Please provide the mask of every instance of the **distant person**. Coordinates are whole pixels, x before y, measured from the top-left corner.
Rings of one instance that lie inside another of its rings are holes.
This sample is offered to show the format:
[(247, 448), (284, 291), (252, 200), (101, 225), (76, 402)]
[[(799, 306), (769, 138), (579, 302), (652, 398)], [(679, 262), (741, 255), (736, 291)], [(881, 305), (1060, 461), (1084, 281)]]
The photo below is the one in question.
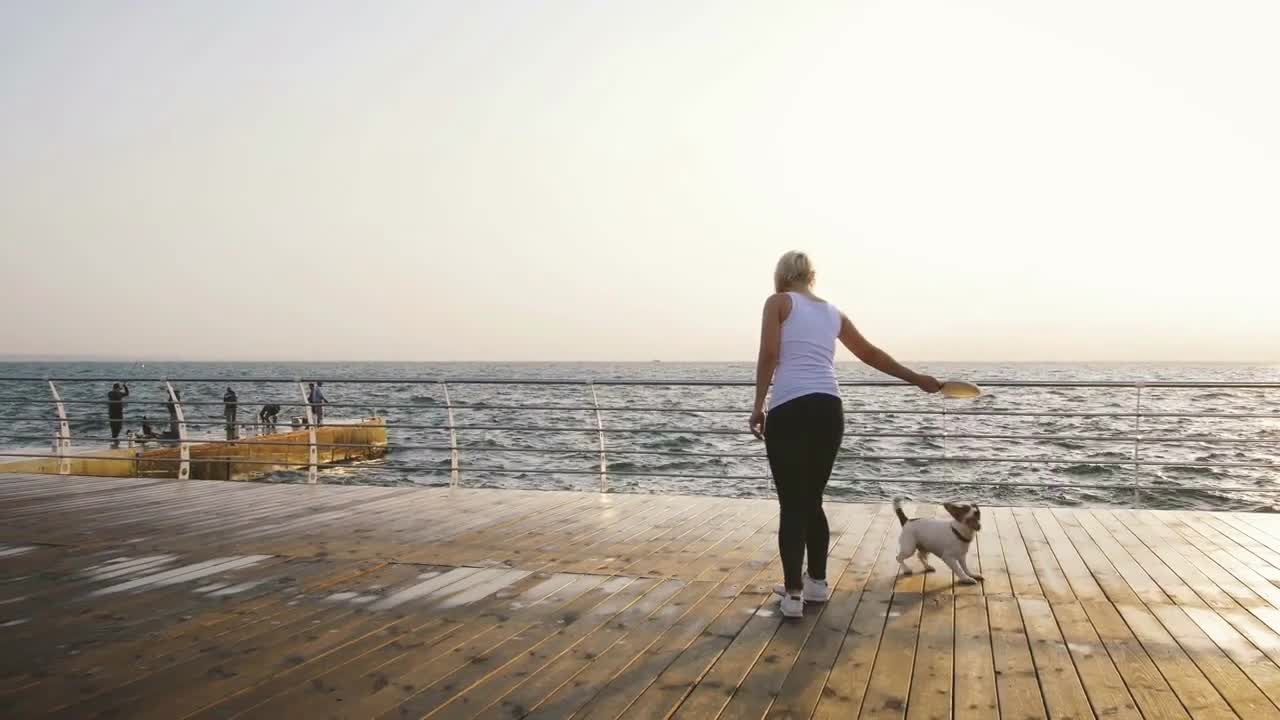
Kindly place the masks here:
[(327, 401), (323, 394), (321, 389), (322, 383), (316, 382), (309, 385), (308, 402), (312, 410), (315, 425), (320, 427), (323, 423), (324, 405)]
[(142, 420), (140, 437), (144, 439), (154, 439), (158, 437), (154, 431), (148, 417), (144, 415)]
[[(785, 582), (776, 588), (783, 617), (802, 617), (804, 602), (824, 603), (831, 595), (826, 576), (830, 529), (822, 506), (823, 494), (842, 442), (844, 427), (843, 407), (834, 362), (837, 339), (864, 363), (932, 394), (941, 390), (937, 379), (911, 371), (865, 339), (843, 312), (814, 294), (815, 271), (807, 254), (792, 251), (781, 256), (774, 273), (775, 293), (768, 298), (764, 307), (756, 376), (755, 404), (748, 423), (753, 434), (765, 440), (767, 457), (780, 505), (779, 546)], [(807, 553), (807, 572), (802, 572)], [(770, 404), (766, 415), (766, 394)]]
[(259, 421), (267, 433), (274, 433), (276, 430), (276, 426), (281, 407), (277, 404), (268, 404), (263, 406), (258, 415)]
[(119, 436), (123, 428), (124, 414), (124, 399), (130, 395), (127, 383), (114, 383), (108, 394), (108, 414), (113, 448), (117, 448), (119, 444)]
[(235, 440), (238, 436), (238, 430), (236, 422), (237, 414), (238, 397), (234, 390), (228, 386), (223, 396), (224, 408), (224, 415), (226, 422), (226, 432), (227, 440)]

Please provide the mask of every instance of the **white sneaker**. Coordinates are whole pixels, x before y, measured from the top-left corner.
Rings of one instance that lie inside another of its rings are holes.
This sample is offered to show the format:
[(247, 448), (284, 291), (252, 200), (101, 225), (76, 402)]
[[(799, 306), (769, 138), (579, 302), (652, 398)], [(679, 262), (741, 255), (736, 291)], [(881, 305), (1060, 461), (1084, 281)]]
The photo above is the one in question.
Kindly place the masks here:
[[(814, 603), (824, 603), (829, 600), (831, 593), (830, 588), (826, 580), (814, 580), (808, 576), (807, 571), (803, 577), (803, 587), (802, 598), (803, 602)], [(778, 584), (774, 586), (774, 593), (781, 596), (786, 596), (786, 591), (783, 584)]]
[(804, 601), (800, 595), (788, 595), (784, 594), (781, 599), (780, 604), (780, 609), (783, 616), (789, 618), (799, 618), (803, 617)]

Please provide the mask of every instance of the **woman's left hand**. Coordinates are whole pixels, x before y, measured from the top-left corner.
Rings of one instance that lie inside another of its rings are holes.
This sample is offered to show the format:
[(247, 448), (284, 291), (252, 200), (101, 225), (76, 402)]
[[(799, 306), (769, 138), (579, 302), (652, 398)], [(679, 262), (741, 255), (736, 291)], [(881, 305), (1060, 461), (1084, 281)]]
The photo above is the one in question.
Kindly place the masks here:
[(757, 408), (752, 411), (749, 422), (749, 425), (754, 436), (758, 439), (764, 439), (764, 430), (766, 415), (762, 409)]

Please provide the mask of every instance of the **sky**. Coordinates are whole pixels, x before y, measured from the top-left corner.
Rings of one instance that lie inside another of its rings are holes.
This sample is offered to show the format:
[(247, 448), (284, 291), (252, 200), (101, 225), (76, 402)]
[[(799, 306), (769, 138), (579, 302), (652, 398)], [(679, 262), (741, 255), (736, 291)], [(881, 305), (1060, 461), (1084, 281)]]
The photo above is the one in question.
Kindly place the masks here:
[(0, 3), (0, 304), (0, 354), (211, 360), (752, 360), (775, 260), (787, 249), (807, 250), (818, 266), (817, 292), (844, 310), (867, 337), (901, 359), (945, 361), (1280, 361), (1280, 91), (1279, 3), (1269, 0), (1050, 0), (841, 2), (530, 2), (124, 1), (109, 3)]

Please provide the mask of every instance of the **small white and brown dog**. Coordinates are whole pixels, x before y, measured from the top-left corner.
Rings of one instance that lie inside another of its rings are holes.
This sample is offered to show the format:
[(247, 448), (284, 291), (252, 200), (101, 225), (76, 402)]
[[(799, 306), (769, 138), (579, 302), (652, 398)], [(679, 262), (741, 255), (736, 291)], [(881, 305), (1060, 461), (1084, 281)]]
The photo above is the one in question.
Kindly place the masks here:
[(902, 526), (899, 552), (897, 558), (904, 574), (910, 575), (914, 572), (904, 561), (915, 553), (924, 566), (924, 573), (935, 571), (928, 560), (930, 554), (937, 555), (952, 571), (961, 584), (971, 585), (983, 579), (981, 575), (970, 572), (966, 564), (966, 556), (977, 532), (981, 530), (981, 510), (976, 504), (960, 504), (946, 503), (942, 505), (952, 519), (908, 518), (902, 509), (903, 498), (896, 498), (893, 502), (894, 510)]

